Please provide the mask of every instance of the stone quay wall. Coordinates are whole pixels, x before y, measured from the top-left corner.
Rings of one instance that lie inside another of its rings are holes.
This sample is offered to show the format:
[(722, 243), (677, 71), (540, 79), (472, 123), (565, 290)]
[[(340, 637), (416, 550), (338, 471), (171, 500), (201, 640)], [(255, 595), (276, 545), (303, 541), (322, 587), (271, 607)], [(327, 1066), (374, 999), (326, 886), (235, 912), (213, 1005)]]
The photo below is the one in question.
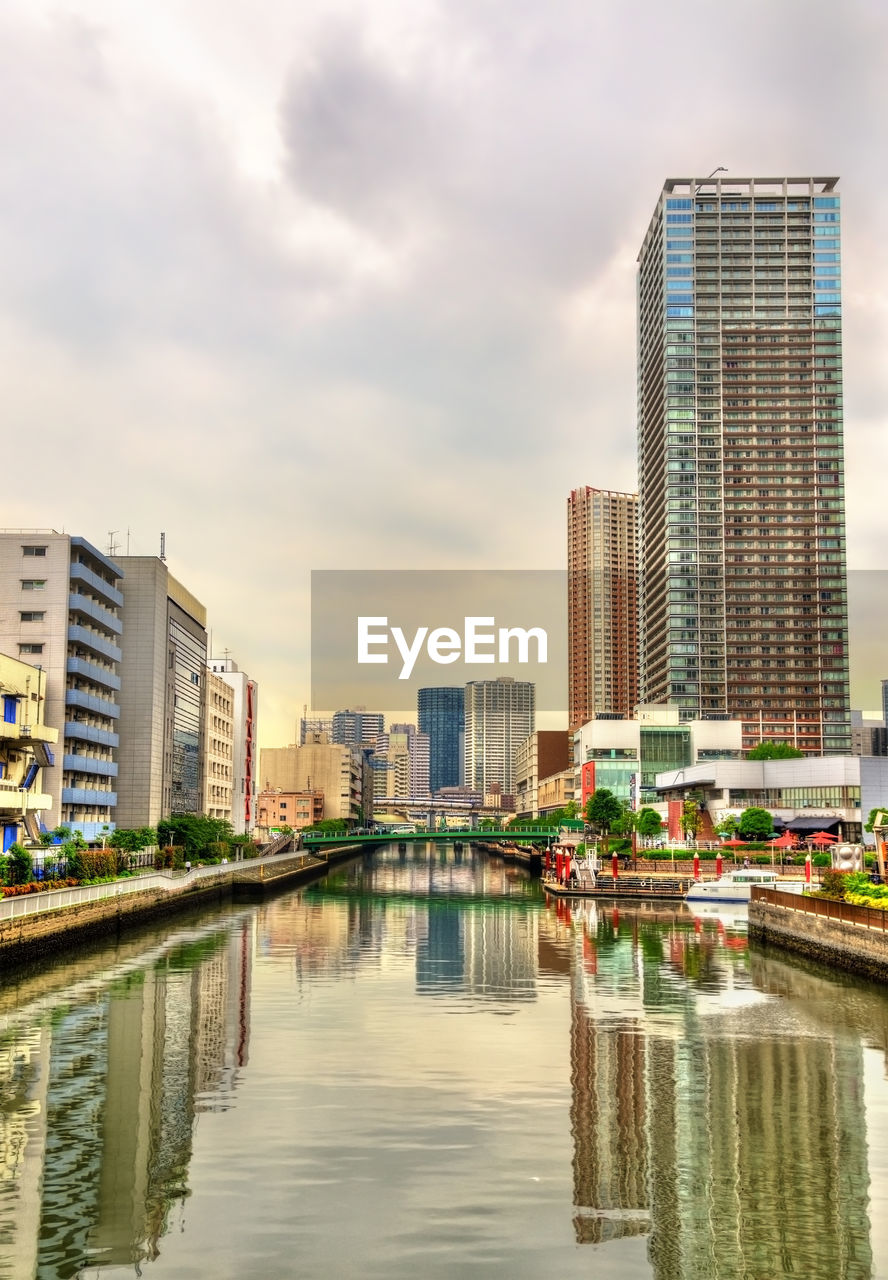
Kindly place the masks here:
[(749, 904), (749, 938), (758, 942), (783, 947), (820, 962), (880, 981), (888, 980), (888, 930), (816, 914), (756, 898)]
[(52, 907), (51, 900), (64, 898), (64, 893), (14, 899), (17, 905), (27, 905), (28, 912), (0, 919), (0, 964), (19, 964), (65, 954), (84, 941), (105, 936), (114, 938), (127, 930), (206, 905), (243, 898), (254, 900), (310, 882), (326, 873), (330, 864), (354, 856), (355, 848), (340, 847), (326, 850), (323, 859), (300, 853), (254, 862), (235, 862), (223, 866), (198, 868), (193, 873), (170, 877), (165, 885), (153, 884), (143, 890), (119, 892), (120, 881), (93, 887), (105, 891), (103, 896), (75, 904)]

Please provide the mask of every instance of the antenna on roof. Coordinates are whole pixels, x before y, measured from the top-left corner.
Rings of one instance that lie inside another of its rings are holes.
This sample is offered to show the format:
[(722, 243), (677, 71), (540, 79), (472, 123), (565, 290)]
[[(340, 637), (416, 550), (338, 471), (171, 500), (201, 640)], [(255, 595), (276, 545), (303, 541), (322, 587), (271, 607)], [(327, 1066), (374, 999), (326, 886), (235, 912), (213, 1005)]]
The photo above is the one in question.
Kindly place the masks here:
[(701, 189), (703, 184), (713, 178), (718, 172), (728, 172), (727, 167), (719, 166), (711, 172), (706, 179), (704, 179), (702, 183), (695, 188), (695, 196)]
[(108, 541), (107, 554), (110, 556), (114, 556), (116, 552), (116, 545), (114, 541), (114, 536), (118, 531), (108, 531)]
[(166, 536), (165, 532), (161, 532), (160, 537), (160, 560), (166, 562)]

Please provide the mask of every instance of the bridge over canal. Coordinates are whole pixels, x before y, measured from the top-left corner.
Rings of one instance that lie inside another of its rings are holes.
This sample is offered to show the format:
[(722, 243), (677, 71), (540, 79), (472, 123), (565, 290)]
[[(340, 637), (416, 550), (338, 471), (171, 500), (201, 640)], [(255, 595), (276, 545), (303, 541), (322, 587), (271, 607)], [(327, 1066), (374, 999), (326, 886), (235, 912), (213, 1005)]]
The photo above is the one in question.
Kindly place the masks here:
[(558, 840), (558, 833), (551, 828), (536, 830), (494, 830), (403, 832), (364, 834), (321, 835), (307, 832), (302, 836), (305, 849), (311, 849), (345, 845), (371, 847), (394, 842), (421, 843), (487, 843), (510, 844), (550, 844)]

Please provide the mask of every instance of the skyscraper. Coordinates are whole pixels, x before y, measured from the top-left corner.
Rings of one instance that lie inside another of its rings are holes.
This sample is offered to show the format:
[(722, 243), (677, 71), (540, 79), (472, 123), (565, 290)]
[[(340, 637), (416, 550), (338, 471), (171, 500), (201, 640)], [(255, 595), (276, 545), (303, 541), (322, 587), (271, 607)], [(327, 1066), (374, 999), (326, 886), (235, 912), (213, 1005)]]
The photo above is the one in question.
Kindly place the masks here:
[(843, 468), (840, 272), (840, 201), (835, 178), (668, 179), (639, 253), (638, 291), (639, 525), (641, 701), (677, 703), (683, 719), (726, 714), (743, 718), (745, 748), (764, 738), (787, 741), (810, 753), (841, 754), (850, 748)]
[(384, 717), (382, 713), (373, 713), (360, 709), (358, 710), (339, 710), (332, 716), (332, 733), (331, 740), (335, 743), (353, 746), (375, 746), (378, 735), (384, 731)]
[(430, 755), (429, 782), (430, 793), (434, 794), (442, 787), (461, 786), (463, 753), (465, 689), (461, 687), (427, 687), (418, 689), (418, 722), (420, 732), (428, 734)]
[(427, 798), (429, 794), (429, 740), (426, 734), (418, 731), (414, 724), (392, 724), (389, 731), (378, 733), (374, 755), (378, 764), (384, 763), (384, 769), (377, 768), (374, 773), (374, 795), (378, 797), (406, 797)]
[(465, 689), (465, 749), (464, 784), (485, 794), (490, 792), (492, 784), (500, 785), (504, 794), (515, 794), (515, 759), (518, 747), (535, 729), (535, 687), (533, 683), (502, 677), (493, 680), (468, 682)]
[(568, 576), (569, 724), (572, 731), (591, 719), (593, 715), (604, 713), (631, 715), (638, 701), (637, 628), (636, 495), (582, 487), (571, 491), (567, 506)]

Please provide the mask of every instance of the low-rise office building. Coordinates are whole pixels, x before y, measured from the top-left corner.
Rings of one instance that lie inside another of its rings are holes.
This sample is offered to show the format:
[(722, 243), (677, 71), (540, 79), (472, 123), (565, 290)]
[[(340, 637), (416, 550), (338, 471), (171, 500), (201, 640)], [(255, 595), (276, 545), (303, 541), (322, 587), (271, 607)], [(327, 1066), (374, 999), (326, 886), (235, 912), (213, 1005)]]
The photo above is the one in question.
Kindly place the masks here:
[(345, 745), (329, 743), (314, 743), (301, 746), (292, 745), (280, 748), (262, 748), (260, 755), (260, 775), (263, 791), (279, 790), (296, 793), (321, 791), (324, 798), (323, 819), (337, 819), (359, 822), (364, 818), (363, 793), (364, 758), (361, 752)]
[(284, 791), (276, 788), (261, 791), (258, 797), (256, 826), (261, 835), (286, 827), (296, 830), (300, 830), (324, 819), (324, 796), (322, 791)]
[(657, 789), (657, 775), (668, 770), (675, 770), (704, 761), (742, 758), (742, 725), (740, 720), (721, 718), (681, 721), (679, 707), (663, 704), (638, 706), (634, 718), (599, 716), (580, 727), (574, 735), (575, 795), (582, 806), (598, 787), (611, 790), (618, 799), (641, 805), (655, 805), (661, 798)]
[(710, 760), (657, 775), (657, 791), (669, 808), (670, 826), (674, 826), (684, 800), (691, 798), (697, 800), (712, 827), (752, 806), (771, 811), (777, 828), (787, 827), (801, 837), (823, 830), (844, 841), (874, 843), (874, 837), (861, 829), (871, 809), (888, 804), (888, 757), (809, 757), (785, 760)]
[(572, 761), (571, 738), (566, 730), (538, 730), (525, 737), (516, 750), (514, 767), (516, 810), (519, 817), (535, 817), (539, 815), (538, 786), (541, 778), (554, 775), (569, 767)]
[(568, 768), (539, 780), (538, 789), (538, 815), (544, 815), (562, 809), (575, 798), (575, 776), (573, 768)]

